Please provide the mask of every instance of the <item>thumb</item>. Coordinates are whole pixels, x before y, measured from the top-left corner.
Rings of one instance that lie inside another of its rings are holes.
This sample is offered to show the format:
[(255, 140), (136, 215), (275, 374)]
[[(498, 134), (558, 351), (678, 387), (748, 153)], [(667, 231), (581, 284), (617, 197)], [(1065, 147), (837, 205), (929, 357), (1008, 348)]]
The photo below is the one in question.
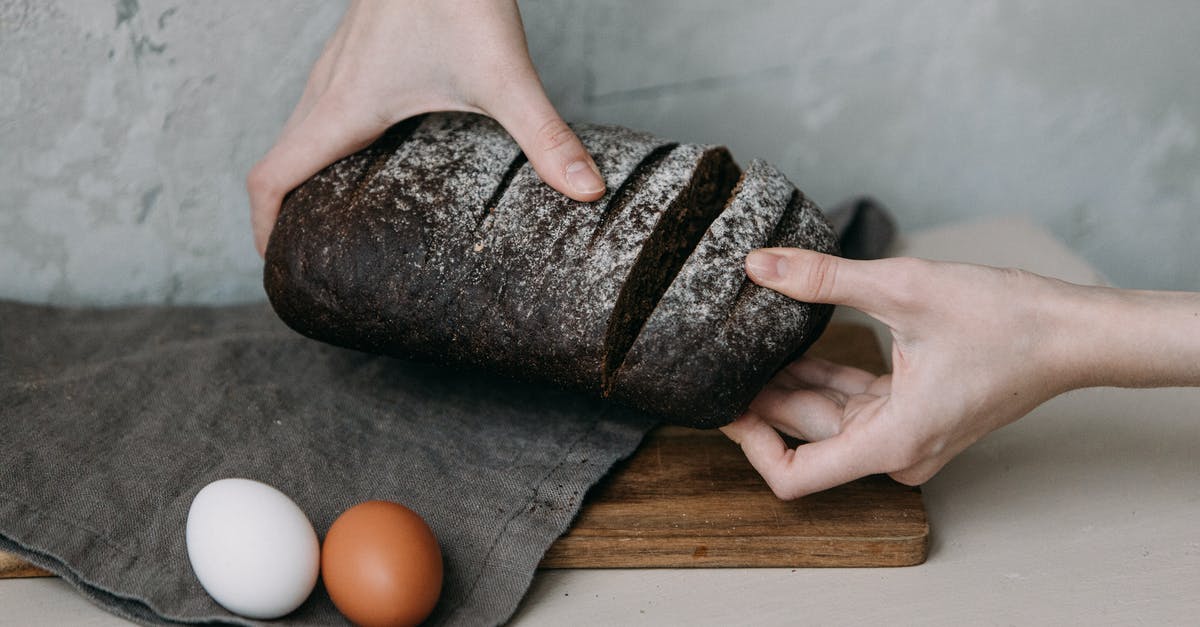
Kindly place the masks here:
[(793, 248), (769, 248), (752, 251), (747, 257), (745, 264), (747, 274), (755, 283), (774, 290), (796, 300), (807, 302), (847, 305), (874, 315), (887, 306), (884, 301), (894, 290), (887, 265), (895, 260), (862, 261), (852, 260), (808, 250)]
[(605, 193), (605, 182), (594, 161), (576, 135), (559, 115), (547, 97), (536, 74), (521, 79), (520, 83), (500, 97), (500, 102), (491, 103), (485, 108), (514, 138), (541, 179), (556, 190), (577, 201), (590, 202), (598, 199)]

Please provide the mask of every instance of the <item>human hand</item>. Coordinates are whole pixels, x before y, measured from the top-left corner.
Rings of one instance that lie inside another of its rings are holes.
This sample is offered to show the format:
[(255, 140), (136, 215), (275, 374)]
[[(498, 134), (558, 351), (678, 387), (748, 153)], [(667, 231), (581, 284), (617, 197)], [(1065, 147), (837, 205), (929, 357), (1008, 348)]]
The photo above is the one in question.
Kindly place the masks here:
[[(889, 326), (893, 337), (893, 373), (882, 376), (806, 356), (785, 367), (760, 393), (743, 416), (721, 430), (741, 446), (748, 459), (781, 499), (797, 498), (871, 474), (884, 473), (907, 485), (926, 482), (952, 458), (989, 432), (1014, 421), (1060, 392), (1090, 383), (1072, 346), (1081, 292), (1090, 289), (1015, 270), (910, 259), (854, 261), (797, 249), (764, 249), (746, 258), (747, 273), (757, 283), (801, 301), (842, 304), (861, 310)], [(809, 442), (790, 450), (776, 430)]]
[(548, 100), (529, 56), (516, 0), (413, 0), (394, 2), (355, 0), (314, 66), (302, 96), (275, 145), (251, 171), (247, 180), (256, 249), (263, 255), (284, 195), (327, 165), (370, 144), (394, 123), (424, 112), (450, 110), (487, 114), (501, 123), (521, 147), (535, 171), (547, 184), (577, 201), (593, 201), (602, 196), (606, 186), (592, 158)]

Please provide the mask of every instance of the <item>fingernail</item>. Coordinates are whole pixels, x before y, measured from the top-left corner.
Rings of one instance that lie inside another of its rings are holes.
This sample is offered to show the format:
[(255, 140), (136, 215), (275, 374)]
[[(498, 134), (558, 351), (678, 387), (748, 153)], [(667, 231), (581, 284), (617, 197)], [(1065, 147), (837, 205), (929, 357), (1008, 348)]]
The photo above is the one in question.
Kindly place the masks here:
[(604, 191), (605, 185), (596, 166), (580, 159), (570, 164), (565, 171), (567, 180), (571, 187), (580, 194), (591, 194)]
[(750, 252), (746, 260), (746, 270), (755, 280), (766, 282), (772, 282), (780, 280), (787, 273), (787, 260), (784, 256), (760, 250)]

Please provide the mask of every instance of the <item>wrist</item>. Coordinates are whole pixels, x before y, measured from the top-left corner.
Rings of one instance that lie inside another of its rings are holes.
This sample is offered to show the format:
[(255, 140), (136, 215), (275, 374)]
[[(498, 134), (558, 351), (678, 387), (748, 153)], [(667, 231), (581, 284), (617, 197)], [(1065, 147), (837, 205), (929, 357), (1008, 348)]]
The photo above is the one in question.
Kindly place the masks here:
[(1033, 274), (1036, 279), (1033, 285), (1023, 296), (1033, 311), (1025, 320), (1031, 327), (1029, 334), (1036, 348), (1031, 351), (1033, 358), (1032, 369), (1041, 385), (1045, 387), (1047, 398), (1072, 390), (1093, 385), (1093, 356), (1083, 349), (1090, 348), (1089, 323), (1085, 322), (1091, 298), (1087, 291), (1091, 288)]
[(1054, 313), (1056, 332), (1053, 351), (1062, 364), (1059, 374), (1070, 389), (1095, 386), (1144, 387), (1179, 385), (1200, 385), (1200, 294), (1129, 290), (1092, 286), (1081, 286), (1052, 280), (1057, 295), (1046, 304)]

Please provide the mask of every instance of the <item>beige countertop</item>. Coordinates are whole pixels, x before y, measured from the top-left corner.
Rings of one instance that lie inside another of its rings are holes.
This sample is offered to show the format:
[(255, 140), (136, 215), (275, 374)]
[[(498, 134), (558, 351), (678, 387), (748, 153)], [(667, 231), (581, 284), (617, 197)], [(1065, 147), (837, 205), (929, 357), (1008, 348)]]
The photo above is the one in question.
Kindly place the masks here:
[[(1195, 624), (1200, 613), (1200, 389), (1123, 390), (1095, 389), (1072, 392), (1050, 401), (1019, 422), (994, 433), (959, 456), (923, 488), (933, 537), (925, 565), (896, 569), (565, 570), (540, 572), (515, 618), (518, 625), (898, 624), (947, 625), (982, 624)], [(898, 252), (909, 255), (1020, 267), (1080, 283), (1102, 281), (1088, 265), (1025, 219), (1007, 218), (925, 231), (905, 237)], [(6, 625), (128, 625), (93, 606), (58, 579), (0, 580), (0, 601)]]

